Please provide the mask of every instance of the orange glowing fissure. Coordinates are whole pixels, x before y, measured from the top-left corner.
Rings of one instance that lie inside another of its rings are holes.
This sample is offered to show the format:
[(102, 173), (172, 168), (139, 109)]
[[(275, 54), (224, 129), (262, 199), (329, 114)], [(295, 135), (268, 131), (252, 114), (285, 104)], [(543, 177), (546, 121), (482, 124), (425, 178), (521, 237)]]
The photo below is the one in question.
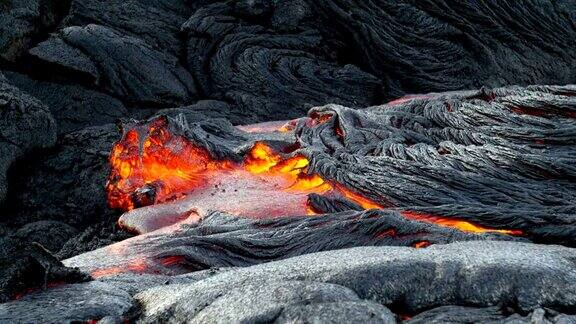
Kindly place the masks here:
[[(112, 170), (107, 186), (108, 198), (110, 207), (125, 210), (131, 210), (140, 204), (154, 204), (177, 199), (195, 190), (201, 190), (206, 183), (208, 178), (222, 172), (246, 171), (250, 174), (266, 178), (281, 177), (288, 185), (278, 189), (287, 192), (310, 193), (322, 194), (332, 190), (366, 209), (384, 209), (384, 206), (356, 192), (350, 190), (338, 184), (333, 185), (318, 175), (308, 173), (309, 159), (300, 155), (286, 157), (276, 152), (269, 146), (262, 142), (256, 142), (246, 155), (243, 163), (235, 163), (231, 161), (214, 159), (206, 149), (195, 145), (182, 136), (171, 134), (167, 129), (167, 120), (158, 118), (150, 124), (146, 130), (146, 135), (140, 135), (136, 129), (129, 130), (121, 140), (114, 145), (110, 158)], [(409, 219), (427, 222), (468, 232), (479, 233), (492, 232), (513, 235), (521, 235), (522, 231), (514, 230), (490, 229), (466, 221), (409, 211), (402, 211), (402, 215)], [(318, 214), (311, 206), (304, 206), (303, 212), (309, 215)]]

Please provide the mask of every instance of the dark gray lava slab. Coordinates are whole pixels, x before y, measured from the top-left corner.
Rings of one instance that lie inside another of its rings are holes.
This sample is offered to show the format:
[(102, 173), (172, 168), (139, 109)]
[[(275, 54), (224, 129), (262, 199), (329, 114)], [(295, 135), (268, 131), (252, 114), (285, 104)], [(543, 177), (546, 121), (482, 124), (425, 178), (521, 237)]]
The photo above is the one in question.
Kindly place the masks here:
[(49, 39), (30, 50), (30, 53), (45, 63), (54, 65), (74, 71), (80, 76), (89, 76), (95, 84), (123, 99), (127, 102), (145, 104), (170, 105), (187, 103), (196, 97), (195, 86), (191, 76), (179, 63), (176, 57), (159, 51), (139, 38), (128, 36), (108, 27), (91, 24), (83, 27), (74, 26), (61, 29)]
[(17, 301), (0, 304), (0, 322), (12, 323), (16, 322), (27, 323), (41, 322), (46, 323), (66, 323), (74, 321), (88, 321), (94, 319), (100, 319), (107, 316), (112, 317), (120, 317), (126, 314), (135, 304), (133, 298), (126, 292), (112, 285), (96, 281), (86, 283), (61, 286), (28, 295)]
[(81, 86), (71, 85), (66, 85), (50, 82), (36, 81), (24, 75), (16, 73), (4, 73), (10, 83), (38, 99), (48, 106), (54, 117), (58, 125), (58, 130), (59, 134), (64, 134), (91, 126), (99, 126), (109, 123), (113, 123), (118, 119), (123, 118), (129, 115), (128, 111), (120, 101), (106, 94), (87, 89)]
[(555, 319), (555, 314), (548, 314), (544, 309), (538, 308), (528, 315), (524, 316), (517, 314), (512, 314), (498, 307), (489, 307), (481, 308), (477, 307), (455, 306), (442, 306), (425, 311), (409, 319), (404, 323), (411, 324), (446, 323), (512, 323), (562, 323)]
[(380, 304), (369, 301), (340, 301), (338, 302), (329, 302), (293, 305), (284, 308), (281, 313), (274, 321), (274, 323), (364, 323), (386, 323), (384, 324), (396, 323), (396, 316), (388, 309)]
[(0, 202), (4, 201), (7, 191), (7, 184), (6, 179), (8, 170), (14, 161), (26, 154), (34, 149), (48, 148), (54, 145), (56, 141), (56, 124), (48, 108), (39, 101), (26, 94), (8, 83), (2, 74), (0, 74)]
[(98, 0), (72, 0), (68, 16), (64, 19), (63, 24), (67, 26), (82, 26), (90, 24), (98, 24), (120, 31), (125, 34), (141, 38), (158, 49), (176, 56), (180, 54), (181, 44), (178, 36), (181, 26), (192, 13), (197, 1), (175, 0), (115, 0), (103, 2)]
[(108, 218), (113, 212), (107, 208), (105, 188), (106, 177), (109, 171), (108, 160), (108, 155), (117, 136), (117, 126), (110, 124), (95, 126), (67, 134), (59, 140), (56, 148), (51, 153), (45, 154), (41, 160), (30, 160), (21, 170), (22, 174), (27, 175), (19, 180), (13, 191), (14, 199), (11, 203), (19, 215), (10, 221), (13, 223), (23, 223), (46, 219), (59, 220), (75, 226), (93, 224)]
[(24, 0), (0, 0), (0, 58), (4, 60), (12, 62), (18, 59), (32, 44), (35, 39), (47, 33), (47, 29), (54, 27), (58, 22), (60, 16), (65, 8), (64, 1)]
[[(228, 291), (214, 290), (206, 293), (202, 298), (196, 299), (199, 304), (189, 304), (189, 310), (193, 309), (196, 314), (192, 319), (189, 312), (182, 313), (176, 312), (171, 315), (171, 321), (185, 321), (191, 323), (197, 323), (216, 322), (220, 323), (241, 322), (251, 323), (258, 322), (272, 322), (283, 313), (289, 311), (302, 305), (324, 303), (360, 302), (358, 296), (348, 288), (337, 285), (318, 282), (294, 281), (276, 281), (263, 285), (259, 283), (252, 283), (237, 287), (230, 287)], [(378, 309), (380, 317), (387, 319), (389, 323), (395, 316), (383, 306), (378, 305)], [(154, 320), (147, 317), (146, 322)]]
[(62, 283), (45, 289), (38, 289), (22, 294), (18, 300), (8, 302), (0, 305), (0, 322), (6, 322), (31, 323), (35, 322), (56, 323), (80, 321), (84, 322), (103, 319), (117, 323), (134, 319), (138, 312), (138, 306), (132, 295), (155, 286), (161, 286), (171, 284), (190, 283), (210, 277), (228, 270), (207, 270), (179, 276), (143, 275), (128, 274), (105, 278), (101, 280), (84, 283), (66, 284)]

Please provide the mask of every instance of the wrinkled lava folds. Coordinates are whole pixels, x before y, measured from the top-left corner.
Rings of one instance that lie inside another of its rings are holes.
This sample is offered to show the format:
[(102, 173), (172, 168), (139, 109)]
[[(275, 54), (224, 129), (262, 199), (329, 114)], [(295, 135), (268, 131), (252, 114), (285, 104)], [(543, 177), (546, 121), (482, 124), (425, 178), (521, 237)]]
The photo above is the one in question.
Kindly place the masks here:
[[(210, 210), (217, 210), (244, 217), (267, 218), (316, 214), (322, 212), (310, 207), (308, 194), (328, 194), (346, 199), (366, 209), (385, 208), (385, 206), (362, 195), (354, 190), (309, 172), (309, 160), (297, 151), (289, 154), (281, 153), (264, 141), (254, 141), (239, 161), (213, 158), (209, 150), (195, 143), (181, 132), (171, 128), (167, 117), (161, 116), (144, 123), (139, 123), (127, 130), (113, 148), (110, 155), (111, 173), (106, 187), (110, 207), (126, 211), (118, 223), (125, 228), (140, 233), (149, 232), (187, 218), (198, 220)], [(407, 218), (455, 228), (462, 231), (479, 233), (490, 232), (519, 235), (521, 231), (486, 228), (466, 221), (409, 211), (401, 211), (402, 215)], [(263, 132), (289, 132), (294, 129), (293, 122), (283, 126), (278, 123), (261, 127), (252, 125), (242, 131), (254, 133)], [(309, 117), (308, 128), (326, 122), (328, 116)]]

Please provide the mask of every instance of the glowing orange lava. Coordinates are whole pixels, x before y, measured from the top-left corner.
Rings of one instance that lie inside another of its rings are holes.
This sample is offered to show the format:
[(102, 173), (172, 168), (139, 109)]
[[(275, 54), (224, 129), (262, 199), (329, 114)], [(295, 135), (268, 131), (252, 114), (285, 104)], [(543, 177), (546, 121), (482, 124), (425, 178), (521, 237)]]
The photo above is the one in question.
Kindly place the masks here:
[[(171, 134), (167, 128), (167, 120), (163, 118), (158, 118), (145, 129), (134, 128), (128, 131), (121, 140), (114, 145), (110, 156), (110, 160), (112, 172), (107, 185), (108, 201), (111, 208), (129, 210), (140, 205), (157, 203), (176, 198), (193, 188), (200, 187), (206, 178), (211, 172), (229, 168), (231, 162), (214, 160), (206, 149), (191, 144), (189, 140), (181, 136)], [(153, 201), (146, 202), (146, 198)]]
[(423, 248), (427, 247), (431, 245), (431, 243), (427, 241), (417, 241), (419, 242), (415, 242), (413, 245), (414, 248)]
[(119, 142), (114, 145), (110, 157), (112, 170), (107, 186), (109, 207), (126, 210), (176, 199), (190, 192), (204, 187), (209, 177), (219, 173), (243, 170), (253, 175), (270, 178), (279, 177), (287, 184), (282, 190), (310, 193), (323, 193), (333, 188), (316, 174), (307, 174), (308, 161), (304, 156), (283, 157), (264, 143), (256, 142), (247, 154), (243, 163), (234, 163), (230, 161), (213, 159), (207, 150), (192, 144), (190, 141), (181, 136), (171, 134), (167, 128), (167, 119), (160, 118), (153, 121), (148, 128), (134, 128), (127, 132)]
[[(340, 185), (327, 182), (319, 174), (309, 174), (309, 160), (301, 155), (282, 155), (263, 142), (256, 142), (246, 155), (243, 162), (235, 163), (231, 161), (214, 159), (207, 150), (194, 144), (188, 139), (169, 130), (168, 119), (161, 117), (146, 125), (138, 125), (125, 133), (122, 139), (114, 145), (110, 158), (112, 170), (107, 186), (108, 198), (111, 207), (127, 210), (142, 206), (160, 203), (180, 198), (196, 190), (205, 189), (211, 178), (223, 174), (230, 174), (236, 177), (254, 177), (255, 181), (277, 179), (269, 182), (279, 185), (270, 189), (288, 194), (296, 192), (299, 196), (311, 193), (323, 194), (329, 191), (339, 194), (356, 203), (365, 209), (382, 209), (395, 206), (384, 205)], [(512, 230), (490, 229), (466, 221), (409, 211), (402, 211), (402, 215), (409, 219), (427, 222), (468, 232), (478, 233), (493, 232), (514, 235), (521, 235), (522, 231)], [(318, 213), (305, 200), (298, 200), (298, 205), (302, 201), (301, 214), (313, 215)], [(276, 216), (283, 216), (283, 206), (268, 206), (269, 212)], [(319, 123), (327, 121), (333, 115), (325, 114), (312, 119)]]
[(476, 233), (482, 233), (491, 232), (512, 235), (522, 235), (522, 231), (516, 230), (489, 229), (466, 221), (450, 218), (440, 217), (432, 215), (411, 211), (404, 211), (400, 213), (405, 217), (409, 219), (417, 220), (434, 223), (441, 226), (447, 227), (456, 228), (462, 231)]
[(90, 274), (93, 278), (97, 278), (115, 275), (127, 272), (138, 273), (146, 273), (147, 269), (147, 265), (145, 259), (135, 259), (130, 261), (126, 266), (113, 266), (105, 268), (97, 269), (93, 270)]

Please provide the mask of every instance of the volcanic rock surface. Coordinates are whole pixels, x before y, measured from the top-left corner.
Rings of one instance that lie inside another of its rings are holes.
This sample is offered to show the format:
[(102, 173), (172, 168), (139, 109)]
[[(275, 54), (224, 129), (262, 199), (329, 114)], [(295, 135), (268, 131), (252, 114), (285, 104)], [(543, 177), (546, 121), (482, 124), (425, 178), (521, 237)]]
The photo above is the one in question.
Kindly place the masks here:
[[(480, 242), (476, 241), (433, 246), (425, 249), (394, 247), (362, 247), (311, 254), (244, 268), (233, 268), (223, 272), (207, 270), (188, 275), (168, 276), (149, 274), (103, 277), (89, 283), (72, 284), (25, 296), (21, 300), (0, 305), (0, 319), (7, 321), (18, 319), (29, 320), (41, 317), (51, 321), (79, 321), (107, 317), (152, 322), (168, 318), (177, 321), (203, 322), (207, 320), (223, 322), (235, 320), (275, 322), (311, 321), (332, 314), (332, 322), (348, 322), (361, 317), (373, 322), (396, 322), (396, 317), (388, 308), (401, 312), (404, 317), (416, 315), (411, 321), (418, 322), (426, 319), (464, 321), (503, 321), (507, 319), (528, 322), (532, 319), (561, 323), (572, 318), (552, 309), (571, 310), (576, 306), (574, 259), (574, 250), (566, 247), (507, 242)], [(450, 303), (467, 305), (467, 307), (449, 307)], [(85, 306), (76, 307), (74, 300), (82, 301)], [(73, 258), (65, 263), (78, 264)], [(512, 310), (525, 315), (512, 315)], [(140, 307), (139, 312), (133, 312), (136, 305)]]
[(416, 1), (278, 0), (0, 0), (0, 302), (0, 322), (140, 321), (145, 322), (397, 322), (504, 322), (575, 323), (574, 251), (576, 232), (576, 105), (575, 40), (576, 4), (572, 1), (528, 0)]

